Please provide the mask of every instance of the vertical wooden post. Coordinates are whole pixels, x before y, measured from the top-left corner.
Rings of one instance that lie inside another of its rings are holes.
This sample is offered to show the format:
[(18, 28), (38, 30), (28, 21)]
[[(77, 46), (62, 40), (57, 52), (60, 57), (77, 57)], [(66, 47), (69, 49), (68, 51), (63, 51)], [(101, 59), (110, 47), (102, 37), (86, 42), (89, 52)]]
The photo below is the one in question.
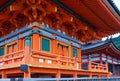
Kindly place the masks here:
[[(72, 51), (72, 45), (69, 45), (68, 51), (69, 51), (67, 58), (68, 57), (73, 58)], [(69, 67), (70, 64), (71, 63), (67, 63)], [(71, 60), (67, 59), (67, 62)], [(76, 63), (74, 63), (73, 65), (74, 67)], [(68, 41), (71, 42), (71, 40)]]
[(92, 65), (90, 54), (88, 57), (88, 70), (91, 70), (91, 65), (92, 67), (91, 63)]
[[(26, 37), (25, 40), (25, 52), (24, 63), (27, 64), (31, 63), (31, 57), (30, 52), (31, 54), (30, 50), (31, 52), (30, 48), (31, 50), (31, 38), (30, 37)], [(31, 73), (28, 65), (28, 71), (26, 72), (24, 72), (24, 78), (30, 78), (31, 77)]]
[[(23, 50), (23, 44), (24, 46), (23, 42), (23, 39), (18, 39), (18, 51)], [(20, 32), (19, 36), (21, 34)]]
[(109, 76), (111, 75), (107, 74), (107, 78), (111, 77)]
[(79, 62), (81, 63), (78, 63), (79, 69), (81, 69), (82, 61), (81, 53), (81, 49), (78, 49), (78, 57), (77, 57)]
[(23, 50), (23, 41), (24, 40), (20, 39), (18, 41), (18, 51)]
[(36, 26), (35, 26), (31, 29), (33, 29), (34, 33), (32, 37), (32, 49), (35, 50), (39, 50), (39, 42), (40, 44), (39, 39), (39, 34), (38, 30), (40, 30), (40, 28)]
[(6, 75), (5, 70), (2, 70), (2, 77), (0, 78), (4, 79), (2, 78), (7, 78), (7, 73)]
[[(58, 40), (54, 39), (52, 41), (52, 52), (53, 54), (57, 54), (57, 41)], [(54, 33), (53, 36), (56, 36)]]
[(24, 72), (24, 78), (31, 78), (31, 74), (30, 69), (28, 66), (28, 71), (26, 72)]
[(27, 64), (28, 63), (30, 63), (31, 59), (30, 52), (31, 54), (30, 50), (31, 52), (30, 47), (31, 49), (31, 41), (30, 37), (26, 37), (25, 40), (25, 53), (23, 54), (25, 54), (24, 58), (24, 62)]
[(34, 33), (32, 37), (32, 50), (39, 50), (39, 34), (38, 30), (40, 30), (40, 27), (35, 26), (31, 29), (33, 29)]
[(92, 73), (91, 74), (90, 72), (89, 77), (92, 78)]
[(39, 48), (39, 42), (40, 44), (39, 39), (39, 35), (40, 34), (34, 33), (32, 37), (32, 50), (37, 50), (38, 52)]
[(98, 78), (102, 77), (101, 76), (100, 72), (98, 75)]
[(61, 78), (61, 74), (59, 69), (56, 74), (56, 78)]
[(77, 78), (77, 72), (75, 71), (73, 75), (73, 78)]

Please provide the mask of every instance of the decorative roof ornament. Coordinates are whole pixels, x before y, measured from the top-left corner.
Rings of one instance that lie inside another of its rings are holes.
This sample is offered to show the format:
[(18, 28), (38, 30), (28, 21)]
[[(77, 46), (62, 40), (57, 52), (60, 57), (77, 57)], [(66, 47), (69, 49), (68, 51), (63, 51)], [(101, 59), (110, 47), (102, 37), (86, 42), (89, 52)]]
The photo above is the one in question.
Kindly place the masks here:
[(32, 28), (32, 27), (36, 26), (40, 28), (44, 28), (45, 26), (43, 22), (42, 23), (41, 25), (39, 22), (33, 22), (29, 24), (28, 27), (28, 28)]

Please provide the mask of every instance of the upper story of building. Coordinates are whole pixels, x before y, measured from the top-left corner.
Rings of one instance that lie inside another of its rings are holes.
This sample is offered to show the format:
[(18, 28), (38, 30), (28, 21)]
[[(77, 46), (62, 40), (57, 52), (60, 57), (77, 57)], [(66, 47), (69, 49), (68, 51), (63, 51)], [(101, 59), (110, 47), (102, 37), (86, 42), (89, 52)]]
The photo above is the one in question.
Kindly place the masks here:
[[(4, 65), (8, 65), (11, 64), (16, 65), (16, 63), (21, 63), (19, 64), (26, 63), (29, 65), (29, 63), (33, 63), (33, 65), (39, 65), (40, 63), (45, 64), (40, 66), (46, 67), (49, 66), (53, 67), (53, 65), (55, 65), (54, 69), (55, 68), (59, 67), (61, 65), (66, 67), (66, 69), (80, 69), (81, 65), (81, 50), (80, 48), (81, 42), (77, 40), (76, 39), (65, 35), (66, 34), (59, 31), (61, 30), (56, 31), (52, 29), (47, 26), (44, 25), (44, 23), (41, 24), (37, 22), (34, 22), (24, 27), (9, 34), (5, 36), (0, 39), (0, 54), (1, 58), (0, 63), (2, 69)], [(29, 62), (26, 60), (29, 59)], [(58, 63), (59, 61), (60, 63), (60, 64)], [(63, 68), (65, 67), (60, 67)], [(46, 66), (44, 65), (46, 64)], [(31, 61), (33, 62), (30, 62)]]

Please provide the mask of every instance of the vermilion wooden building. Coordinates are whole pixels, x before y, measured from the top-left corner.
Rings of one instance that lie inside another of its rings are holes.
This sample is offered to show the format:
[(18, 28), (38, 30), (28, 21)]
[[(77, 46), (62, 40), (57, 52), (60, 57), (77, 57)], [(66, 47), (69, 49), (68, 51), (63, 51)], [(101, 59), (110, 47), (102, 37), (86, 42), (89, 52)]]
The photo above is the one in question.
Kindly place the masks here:
[[(83, 66), (85, 67), (88, 61), (89, 61), (88, 59), (89, 57), (91, 61), (94, 62), (102, 64), (105, 64), (107, 61), (108, 65), (108, 71), (112, 73), (112, 76), (120, 76), (120, 64), (119, 66), (120, 62), (120, 57), (119, 59), (120, 55), (120, 37), (116, 37), (118, 38), (113, 38), (105, 40), (106, 41), (101, 41), (94, 43), (89, 43), (87, 44), (82, 46), (82, 58)], [(97, 68), (92, 67), (95, 69)]]
[(108, 77), (112, 74), (108, 71), (108, 66), (107, 62), (106, 64), (101, 63), (96, 65), (91, 65), (94, 63), (90, 60), (88, 61), (88, 65), (85, 70), (82, 67), (83, 61), (82, 63), (81, 56), (81, 45), (89, 41), (101, 39), (102, 37), (117, 33), (118, 33), (120, 29), (120, 25), (118, 15), (111, 7), (110, 3), (108, 1), (96, 0), (97, 1), (91, 0), (37, 0), (1, 0), (0, 3), (0, 59), (0, 74), (1, 78), (16, 77), (22, 77), (26, 78), (35, 77), (54, 77), (58, 78), (63, 77), (75, 77), (73, 78), (80, 77)]

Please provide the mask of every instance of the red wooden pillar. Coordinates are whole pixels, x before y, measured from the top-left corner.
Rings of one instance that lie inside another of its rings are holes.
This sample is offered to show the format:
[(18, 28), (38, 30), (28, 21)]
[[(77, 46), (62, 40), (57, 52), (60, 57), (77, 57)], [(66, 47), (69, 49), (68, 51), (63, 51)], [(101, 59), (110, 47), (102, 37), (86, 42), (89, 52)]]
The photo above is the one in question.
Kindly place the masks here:
[(35, 34), (37, 33), (33, 34), (32, 39), (32, 50), (37, 50), (38, 52), (39, 48), (39, 42), (40, 44), (39, 39), (39, 34)]
[(90, 73), (89, 76), (89, 78), (92, 78), (92, 73)]
[(31, 78), (31, 74), (30, 69), (28, 66), (28, 71), (26, 72), (24, 72), (24, 78)]
[(75, 71), (73, 75), (73, 78), (77, 78), (77, 72)]
[(33, 29), (33, 31), (35, 31), (32, 37), (32, 50), (37, 50), (38, 52), (40, 43), (39, 39), (39, 35), (37, 31), (38, 30), (40, 30), (40, 28), (36, 26), (34, 26)]
[(30, 56), (31, 50), (31, 41), (30, 37), (26, 37), (25, 40), (25, 47), (24, 58), (24, 62), (27, 63), (25, 64), (30, 63), (31, 59), (31, 54)]
[[(27, 64), (31, 63), (31, 58), (32, 60), (30, 53), (31, 55), (31, 38), (30, 37), (26, 37), (25, 40), (25, 51), (24, 55), (25, 53), (24, 59), (24, 63)], [(28, 71), (26, 72), (24, 72), (24, 78), (31, 78), (31, 73), (28, 65)]]
[(81, 49), (78, 49), (77, 53), (78, 51), (78, 57), (77, 57), (79, 62), (81, 63), (78, 63), (79, 70), (80, 68), (81, 70), (82, 60), (81, 53)]
[[(53, 54), (57, 54), (57, 41), (58, 40), (54, 39), (52, 41), (52, 52)], [(56, 36), (54, 33), (53, 36)]]
[[(18, 51), (23, 50), (23, 44), (24, 46), (23, 40), (24, 39), (18, 39)], [(19, 33), (19, 35), (20, 35), (20, 34)]]
[(6, 75), (5, 70), (2, 70), (2, 78), (1, 76), (2, 79), (7, 78), (7, 73)]
[(61, 78), (61, 74), (59, 69), (56, 74), (56, 78)]

